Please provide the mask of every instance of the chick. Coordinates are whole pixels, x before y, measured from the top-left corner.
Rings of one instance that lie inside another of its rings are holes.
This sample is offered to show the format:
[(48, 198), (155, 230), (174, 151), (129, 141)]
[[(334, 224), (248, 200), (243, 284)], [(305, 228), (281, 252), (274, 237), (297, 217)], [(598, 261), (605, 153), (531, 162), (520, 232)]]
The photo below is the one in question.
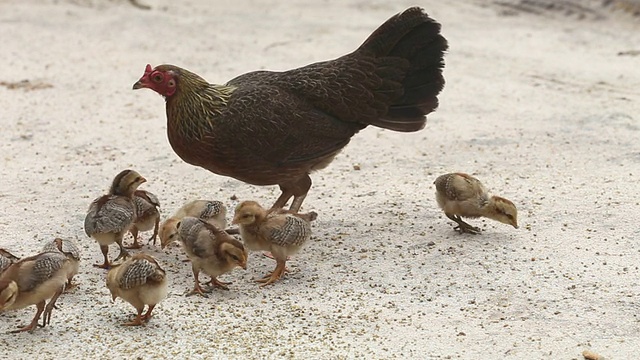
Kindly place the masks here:
[(71, 264), (71, 270), (68, 275), (68, 279), (65, 288), (65, 292), (76, 286), (72, 281), (74, 276), (78, 273), (79, 268), (80, 256), (80, 251), (77, 245), (71, 240), (67, 239), (55, 238), (54, 240), (46, 243), (42, 250), (44, 252), (50, 251), (63, 253), (69, 260)]
[(160, 229), (160, 242), (163, 249), (177, 239), (178, 232), (176, 226), (178, 222), (187, 216), (199, 218), (215, 226), (220, 229), (226, 229), (226, 218), (227, 210), (224, 204), (220, 201), (200, 200), (194, 200), (184, 205), (179, 209), (169, 218), (164, 221)]
[(254, 201), (245, 201), (236, 206), (233, 224), (238, 224), (241, 236), (247, 247), (252, 250), (270, 251), (275, 259), (277, 264), (275, 270), (257, 281), (263, 283), (263, 286), (273, 283), (284, 274), (286, 267), (286, 261), (289, 255), (296, 253), (305, 242), (310, 238), (311, 232), (310, 222), (318, 216), (314, 211), (307, 214), (294, 214), (289, 211), (268, 211)]
[(20, 259), (6, 250), (2, 248), (0, 248), (0, 274), (2, 274), (8, 267)]
[(185, 252), (191, 261), (194, 278), (194, 288), (188, 295), (197, 293), (204, 296), (204, 292), (199, 281), (199, 272), (203, 272), (211, 277), (209, 284), (226, 290), (231, 282), (220, 282), (217, 277), (230, 271), (238, 266), (246, 270), (248, 254), (242, 243), (231, 236), (223, 230), (199, 218), (186, 216), (176, 226), (179, 232), (179, 238)]
[[(168, 291), (168, 282), (165, 271), (162, 269), (155, 258), (147, 254), (139, 253), (129, 258), (119, 265), (114, 265), (107, 274), (107, 286), (111, 293), (114, 301), (119, 297), (128, 302), (135, 307), (137, 311), (137, 315), (135, 319), (129, 322), (124, 323), (125, 326), (135, 326), (142, 325), (151, 318), (152, 311), (156, 305), (166, 298)], [(148, 308), (146, 313), (142, 314), (146, 304)]]
[(153, 244), (155, 245), (159, 229), (160, 213), (159, 209), (160, 205), (158, 198), (153, 193), (143, 190), (136, 190), (134, 193), (133, 201), (136, 208), (136, 219), (130, 231), (134, 239), (133, 244), (126, 248), (133, 249), (138, 249), (142, 247), (138, 242), (138, 233), (141, 231), (148, 231), (152, 229), (155, 231), (149, 241), (149, 242), (153, 240)]
[[(63, 291), (68, 275), (72, 270), (72, 264), (66, 256), (59, 252), (44, 252), (37, 255), (25, 258), (15, 263), (0, 275), (0, 312), (8, 310), (19, 309), (36, 304), (37, 312), (30, 324), (13, 332), (33, 331), (38, 326), (39, 318), (43, 316), (43, 327), (50, 323), (51, 313), (55, 306), (55, 302)], [(48, 303), (45, 302), (50, 299)]]
[(517, 210), (514, 204), (510, 201), (504, 198), (496, 196), (490, 196), (485, 188), (479, 180), (465, 173), (449, 173), (438, 177), (434, 183), (436, 187), (436, 199), (440, 208), (442, 208), (446, 216), (458, 224), (454, 229), (462, 233), (480, 234), (480, 229), (469, 224), (463, 221), (461, 217), (475, 218), (484, 217), (492, 219), (512, 226), (518, 229), (517, 218)]
[(84, 223), (84, 228), (87, 235), (94, 238), (99, 244), (105, 261), (101, 264), (94, 264), (94, 266), (101, 268), (108, 269), (111, 265), (108, 258), (108, 245), (115, 243), (120, 247), (120, 253), (116, 259), (116, 261), (129, 255), (122, 245), (123, 236), (130, 230), (134, 223), (136, 216), (136, 207), (133, 202), (133, 195), (139, 185), (147, 181), (135, 171), (131, 170), (124, 170), (115, 177), (110, 188), (109, 193), (94, 200), (91, 204)]

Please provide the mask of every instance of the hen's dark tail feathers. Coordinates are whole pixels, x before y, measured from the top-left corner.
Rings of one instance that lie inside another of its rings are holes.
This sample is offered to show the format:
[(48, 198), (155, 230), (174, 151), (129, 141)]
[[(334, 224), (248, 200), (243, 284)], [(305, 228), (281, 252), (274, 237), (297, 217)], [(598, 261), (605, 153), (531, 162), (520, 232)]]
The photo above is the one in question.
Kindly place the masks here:
[[(436, 109), (438, 105), (437, 96), (443, 88), (444, 80), (442, 73), (444, 62), (443, 56), (448, 47), (446, 39), (440, 33), (440, 24), (428, 16), (421, 8), (413, 7), (392, 17), (373, 32), (357, 51), (377, 59), (377, 66), (376, 73), (384, 80), (401, 81), (401, 95), (395, 98), (389, 107), (387, 113), (378, 119), (371, 121), (372, 125), (397, 131), (409, 132), (420, 130), (425, 126), (426, 120), (425, 116)], [(395, 86), (383, 87), (379, 91), (392, 93), (398, 90)]]

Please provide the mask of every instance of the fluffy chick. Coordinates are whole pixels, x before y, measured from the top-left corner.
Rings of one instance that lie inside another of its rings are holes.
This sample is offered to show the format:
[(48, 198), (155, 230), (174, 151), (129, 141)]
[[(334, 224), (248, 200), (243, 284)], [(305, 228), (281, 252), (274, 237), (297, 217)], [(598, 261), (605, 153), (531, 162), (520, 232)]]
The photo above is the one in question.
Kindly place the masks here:
[[(26, 326), (11, 332), (33, 331), (38, 326), (39, 318), (43, 316), (43, 327), (50, 323), (51, 313), (55, 306), (55, 302), (63, 291), (68, 275), (72, 270), (72, 264), (66, 256), (59, 252), (44, 252), (37, 255), (25, 258), (15, 263), (0, 275), (0, 312), (8, 310), (19, 309), (32, 305), (36, 305), (37, 311), (31, 323)], [(50, 299), (48, 303), (45, 302)]]
[(517, 210), (514, 204), (510, 201), (504, 198), (496, 196), (490, 196), (486, 189), (479, 180), (465, 173), (449, 173), (438, 177), (434, 183), (436, 187), (436, 199), (439, 206), (448, 218), (454, 221), (459, 225), (453, 229), (463, 233), (480, 234), (480, 229), (469, 224), (463, 221), (461, 217), (473, 218), (484, 217), (492, 219), (512, 226), (518, 229), (517, 218)]
[(65, 255), (69, 260), (71, 264), (71, 269), (67, 279), (67, 283), (65, 287), (65, 292), (76, 286), (72, 281), (74, 276), (78, 273), (79, 268), (80, 256), (80, 251), (77, 245), (72, 240), (66, 239), (56, 238), (51, 241), (46, 243), (42, 249), (43, 252), (51, 251), (55, 252), (59, 252)]
[(159, 231), (160, 213), (159, 209), (160, 203), (157, 197), (153, 193), (143, 190), (135, 190), (133, 198), (133, 202), (136, 208), (136, 219), (130, 231), (134, 239), (134, 243), (126, 248), (133, 249), (138, 249), (142, 247), (138, 242), (138, 233), (141, 231), (145, 231), (154, 230), (153, 236), (148, 240), (155, 245), (157, 236)]
[(245, 201), (236, 206), (233, 224), (238, 224), (241, 236), (247, 247), (252, 250), (270, 251), (277, 263), (275, 270), (257, 281), (263, 283), (263, 286), (273, 283), (284, 274), (286, 267), (286, 261), (289, 255), (296, 253), (305, 242), (310, 238), (311, 232), (310, 222), (318, 216), (314, 211), (307, 214), (294, 214), (289, 211), (268, 211), (254, 201)]
[(19, 258), (3, 248), (0, 248), (0, 274), (2, 274), (8, 267), (14, 263), (19, 260)]
[(186, 216), (176, 226), (179, 232), (179, 238), (185, 252), (191, 261), (194, 278), (194, 288), (188, 295), (196, 293), (205, 296), (199, 281), (199, 272), (203, 272), (211, 277), (210, 285), (226, 289), (230, 282), (220, 282), (217, 277), (232, 270), (237, 266), (241, 267), (246, 270), (248, 254), (242, 243), (234, 238), (223, 230), (199, 218)]
[(160, 229), (160, 236), (161, 246), (163, 249), (168, 245), (177, 239), (178, 231), (176, 226), (183, 218), (187, 216), (199, 218), (215, 226), (220, 229), (226, 229), (226, 220), (227, 208), (221, 201), (199, 200), (195, 200), (185, 204), (179, 209), (169, 218), (164, 221)]
[[(119, 265), (114, 265), (107, 274), (107, 286), (111, 293), (114, 301), (119, 297), (128, 302), (135, 307), (137, 311), (137, 315), (135, 319), (129, 322), (124, 323), (125, 326), (135, 326), (142, 325), (151, 318), (152, 311), (156, 305), (166, 298), (168, 291), (168, 282), (165, 271), (161, 267), (155, 258), (147, 254), (139, 253), (129, 258)], [(148, 308), (146, 313), (142, 314), (146, 304)]]
[(140, 184), (147, 181), (135, 171), (131, 170), (124, 170), (117, 175), (113, 181), (108, 194), (95, 199), (91, 204), (84, 223), (84, 228), (87, 235), (94, 238), (99, 244), (105, 261), (101, 264), (95, 264), (94, 266), (106, 269), (110, 268), (111, 265), (108, 258), (108, 245), (115, 243), (120, 247), (120, 253), (115, 260), (128, 256), (128, 252), (124, 248), (122, 242), (124, 235), (130, 230), (134, 223), (136, 216), (136, 207), (133, 202), (133, 195)]

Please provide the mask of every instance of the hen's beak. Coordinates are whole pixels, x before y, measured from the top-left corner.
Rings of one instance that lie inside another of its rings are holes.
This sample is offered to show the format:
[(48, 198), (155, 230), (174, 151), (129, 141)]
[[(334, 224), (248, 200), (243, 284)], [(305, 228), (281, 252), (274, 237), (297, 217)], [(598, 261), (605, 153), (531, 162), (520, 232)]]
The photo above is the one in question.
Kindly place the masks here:
[(147, 87), (145, 85), (142, 81), (142, 79), (133, 84), (135, 85), (133, 85), (132, 89), (134, 90), (143, 88)]

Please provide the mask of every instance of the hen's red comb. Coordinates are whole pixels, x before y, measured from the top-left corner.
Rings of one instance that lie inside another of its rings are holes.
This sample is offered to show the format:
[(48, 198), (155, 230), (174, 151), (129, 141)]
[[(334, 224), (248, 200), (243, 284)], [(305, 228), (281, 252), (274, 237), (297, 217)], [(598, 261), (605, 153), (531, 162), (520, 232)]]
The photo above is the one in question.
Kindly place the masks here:
[(145, 75), (147, 75), (151, 73), (153, 69), (152, 68), (150, 64), (147, 64), (145, 70)]

